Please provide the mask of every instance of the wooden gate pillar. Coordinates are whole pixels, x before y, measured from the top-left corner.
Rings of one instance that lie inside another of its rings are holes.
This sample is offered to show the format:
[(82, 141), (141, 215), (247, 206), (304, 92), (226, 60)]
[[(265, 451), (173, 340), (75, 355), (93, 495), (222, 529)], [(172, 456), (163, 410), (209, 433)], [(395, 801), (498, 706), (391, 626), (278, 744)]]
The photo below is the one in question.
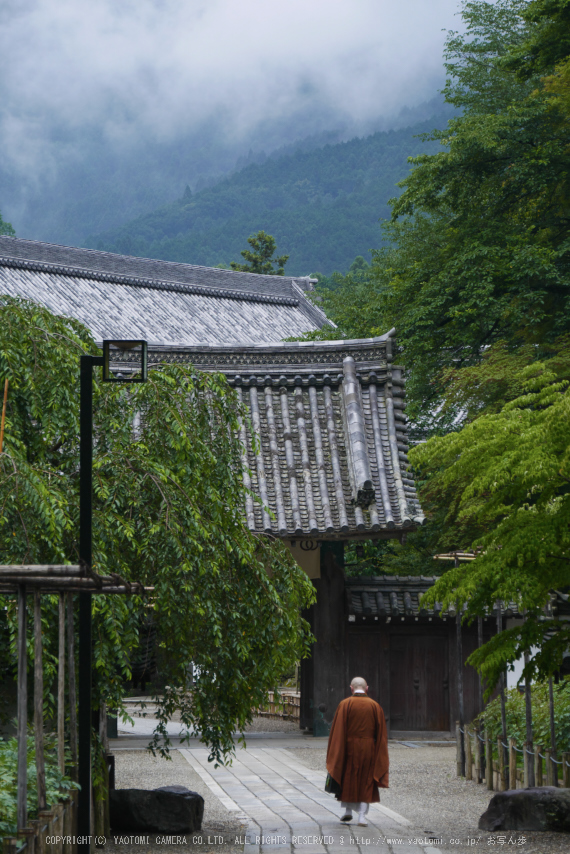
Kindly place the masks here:
[(314, 580), (317, 593), (317, 602), (314, 607), (313, 630), (316, 640), (313, 649), (312, 663), (313, 675), (312, 710), (314, 735), (326, 735), (339, 702), (347, 695), (349, 690), (346, 684), (345, 665), (344, 630), (345, 616), (344, 543), (323, 542), (321, 546), (320, 569), (320, 578)]

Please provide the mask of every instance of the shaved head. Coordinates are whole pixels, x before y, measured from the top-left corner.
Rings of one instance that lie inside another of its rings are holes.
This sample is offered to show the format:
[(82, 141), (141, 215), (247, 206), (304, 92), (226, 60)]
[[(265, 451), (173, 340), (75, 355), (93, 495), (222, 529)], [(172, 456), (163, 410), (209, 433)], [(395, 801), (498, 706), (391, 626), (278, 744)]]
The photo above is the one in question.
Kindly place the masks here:
[(368, 687), (366, 680), (362, 677), (356, 677), (351, 680), (350, 686), (353, 691), (359, 690), (363, 691), (367, 691)]

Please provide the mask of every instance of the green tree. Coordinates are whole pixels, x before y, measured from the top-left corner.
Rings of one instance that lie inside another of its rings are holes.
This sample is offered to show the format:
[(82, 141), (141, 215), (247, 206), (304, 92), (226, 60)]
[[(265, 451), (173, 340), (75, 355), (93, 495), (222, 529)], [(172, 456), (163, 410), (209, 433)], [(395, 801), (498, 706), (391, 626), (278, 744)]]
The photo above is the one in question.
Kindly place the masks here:
[(11, 224), (3, 220), (1, 212), (0, 213), (0, 235), (15, 236), (15, 232)]
[[(251, 246), (251, 250), (242, 250), (241, 254), (248, 264), (239, 264), (236, 262), (231, 262), (231, 270), (250, 272), (273, 275), (284, 275), (284, 267), (290, 255), (283, 255), (276, 258), (273, 257), (276, 249), (276, 242), (274, 238), (263, 231), (259, 231), (256, 235), (253, 235), (248, 238), (248, 242)], [(277, 265), (277, 269), (274, 269), (274, 265)]]
[[(433, 597), (470, 601), (470, 616), (492, 607), (496, 598), (515, 599), (530, 612), (523, 633), (504, 634), (474, 657), (492, 682), (502, 665), (543, 634), (542, 609), (552, 586), (566, 584), (566, 475), (558, 463), (566, 448), (556, 429), (564, 411), (570, 368), (568, 343), (570, 283), (568, 231), (570, 95), (565, 37), (568, 3), (503, 1), (463, 3), (464, 33), (450, 33), (446, 42), (447, 100), (463, 112), (433, 136), (444, 148), (434, 155), (416, 157), (400, 198), (393, 202), (393, 219), (383, 226), (392, 243), (376, 253), (368, 283), (347, 279), (333, 292), (320, 288), (322, 302), (344, 337), (363, 336), (395, 327), (408, 378), (409, 412), (414, 437), (451, 432), (450, 436), (423, 444), (411, 453), (423, 505), (431, 517), (425, 529), (380, 556), (379, 566), (427, 567), (431, 552), (478, 545), (486, 553), (471, 564), (445, 574)], [(554, 635), (536, 661), (544, 672), (559, 661), (563, 635)]]
[[(446, 572), (427, 595), (426, 602), (442, 601), (444, 608), (453, 603), (466, 604), (468, 619), (492, 610), (497, 599), (515, 603), (527, 616), (524, 625), (504, 631), (471, 656), (471, 662), (479, 666), (492, 689), (502, 669), (534, 645), (540, 648), (531, 665), (542, 677), (559, 668), (570, 639), (569, 624), (545, 619), (545, 610), (552, 589), (569, 589), (570, 574), (570, 381), (561, 378), (550, 360), (523, 366), (512, 374), (511, 387), (519, 387), (521, 394), (497, 411), (484, 413), (457, 432), (434, 438), (410, 451), (410, 459), (424, 483), (421, 496), (447, 510), (445, 523), (456, 530), (455, 549), (473, 547), (481, 551), (476, 559)], [(566, 374), (570, 365), (570, 347), (567, 340), (563, 370)]]
[(412, 158), (413, 170), (401, 184), (404, 193), (392, 202), (392, 219), (383, 226), (390, 245), (375, 253), (370, 281), (364, 288), (348, 280), (332, 295), (323, 294), (323, 303), (345, 336), (373, 334), (395, 326), (408, 374), (409, 415), (425, 433), (456, 429), (464, 414), (441, 406), (447, 390), (445, 371), (478, 365), (489, 346), (504, 340), (512, 351), (530, 344), (536, 348), (535, 359), (545, 356), (541, 350), (570, 329), (570, 249), (567, 238), (570, 185), (569, 111), (563, 109), (560, 75), (548, 83), (539, 76), (545, 72), (557, 73), (554, 66), (536, 71), (529, 67), (525, 76), (508, 65), (514, 52), (544, 31), (545, 25), (524, 17), (529, 4), (521, 0), (501, 0), (497, 3), (475, 2), (463, 3), (464, 32), (448, 34), (445, 55), (447, 73), (446, 100), (462, 112), (442, 131), (434, 131), (429, 138), (442, 144), (439, 152)]
[[(110, 705), (121, 704), (123, 677), (128, 677), (130, 652), (137, 646), (139, 626), (150, 609), (162, 650), (161, 675), (166, 687), (159, 698), (160, 732), (175, 709), (180, 709), (183, 723), (198, 730), (216, 760), (233, 752), (232, 731), (241, 729), (294, 662), (307, 653), (310, 633), (299, 612), (313, 600), (312, 586), (282, 544), (255, 537), (242, 523), (244, 499), (237, 428), (240, 411), (237, 399), (221, 374), (204, 374), (185, 367), (166, 365), (150, 372), (148, 383), (135, 387), (94, 381), (94, 570), (104, 574), (112, 572), (155, 588), (151, 598), (94, 595), (95, 704), (103, 696)], [(98, 351), (88, 331), (76, 321), (55, 316), (39, 305), (6, 297), (0, 298), (0, 383), (9, 378), (9, 389), (4, 448), (0, 458), (0, 552), (7, 563), (78, 562), (78, 511), (79, 355)], [(46, 633), (46, 695), (49, 691), (56, 653), (57, 601), (43, 596)], [(0, 614), (14, 637), (15, 601), (5, 596)], [(5, 669), (15, 667), (14, 645), (0, 651)], [(191, 683), (191, 661), (197, 666), (197, 679), (190, 698), (185, 692)]]
[(515, 70), (521, 79), (527, 79), (533, 75), (551, 71), (559, 63), (567, 59), (570, 54), (570, 0), (530, 0), (522, 10), (522, 18), (529, 23), (537, 25), (520, 44), (510, 50), (504, 64), (508, 69)]

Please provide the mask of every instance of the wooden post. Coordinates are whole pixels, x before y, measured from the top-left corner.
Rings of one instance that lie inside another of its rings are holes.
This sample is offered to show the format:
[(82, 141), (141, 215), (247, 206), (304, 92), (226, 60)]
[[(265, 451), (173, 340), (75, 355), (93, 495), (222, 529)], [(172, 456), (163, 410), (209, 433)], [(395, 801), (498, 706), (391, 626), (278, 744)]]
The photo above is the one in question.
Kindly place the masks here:
[[(505, 671), (503, 670), (499, 678), (499, 683), (501, 710), (501, 716), (502, 738), (504, 744), (507, 743), (506, 707), (505, 698)], [(503, 627), (503, 620), (501, 610), (501, 601), (497, 599), (497, 634), (501, 634)], [(505, 766), (506, 758), (506, 749), (499, 745), (499, 752), (502, 756), (502, 765)], [(507, 782), (506, 788), (508, 788), (508, 780)]]
[(477, 737), (477, 749), (479, 757), (479, 777), (478, 782), (482, 784), (485, 779), (485, 744), (482, 737)]
[(39, 836), (42, 848), (41, 850), (41, 854), (51, 854), (51, 845), (48, 845), (47, 838), (53, 836), (53, 821), (54, 815), (52, 810), (46, 809), (44, 810), (39, 810), (38, 814), (40, 825), (40, 832)]
[(492, 748), (492, 744), (488, 730), (486, 728), (485, 735), (486, 773), (486, 785), (488, 790), (493, 791), (493, 767)]
[(42, 844), (41, 824), (39, 819), (29, 820), (29, 827), (33, 830), (35, 839), (34, 847), (35, 849), (35, 854), (43, 854), (45, 848)]
[(570, 788), (570, 752), (566, 752), (562, 754), (562, 758), (563, 766), (562, 765), (563, 773), (562, 777), (563, 781), (563, 786), (566, 788)]
[(534, 745), (534, 761), (535, 781), (535, 785), (539, 787), (543, 786), (543, 770), (542, 759), (540, 755), (542, 749), (543, 749), (541, 745)]
[(17, 850), (18, 840), (16, 837), (3, 837), (3, 854), (16, 854)]
[(58, 698), (57, 725), (58, 747), (58, 763), (61, 773), (65, 774), (65, 593), (59, 592), (59, 610), (58, 614), (59, 618), (58, 657)]
[[(551, 754), (554, 759), (557, 759), (557, 749), (555, 723), (554, 703), (553, 684), (552, 675), (549, 678), (549, 708), (550, 726), (551, 748)], [(553, 762), (549, 762), (553, 767), (554, 772), (552, 776), (553, 783), (549, 784), (558, 787), (558, 766)]]
[(17, 727), (18, 749), (17, 788), (17, 827), (19, 831), (25, 829), (27, 825), (27, 620), (26, 589), (25, 585), (18, 585), (18, 673), (17, 696)]
[[(463, 675), (463, 664), (461, 618), (462, 607), (458, 601), (457, 606), (456, 623), (456, 639), (457, 661), (457, 681), (458, 703), (459, 722), (460, 732), (460, 750), (461, 772), (460, 776), (465, 777), (465, 748), (464, 727), (465, 723), (464, 706)], [(454, 560), (456, 569), (459, 567), (459, 560), (456, 553)]]
[(546, 771), (546, 786), (558, 786), (558, 772), (557, 765), (552, 761), (553, 753), (552, 749), (546, 749), (544, 755), (545, 755)]
[(466, 773), (465, 775), (467, 780), (473, 780), (472, 757), (472, 751), (471, 728), (466, 726), (465, 729), (465, 736), (466, 758)]
[(523, 746), (523, 764), (524, 770), (523, 787), (527, 789), (530, 785), (529, 780), (530, 775), (528, 770), (533, 767), (532, 758), (530, 752), (529, 744), (526, 741)]
[(53, 813), (53, 817), (51, 830), (52, 838), (55, 837), (56, 841), (51, 843), (50, 847), (51, 851), (51, 854), (62, 854), (63, 832), (63, 804), (58, 803), (50, 807)]
[(41, 604), (41, 595), (37, 588), (34, 592), (34, 720), (37, 785), (38, 811), (46, 810), (47, 805), (46, 797), (45, 768), (43, 734), (43, 678), (42, 645)]
[(67, 635), (68, 657), (69, 716), (70, 724), (69, 743), (73, 768), (71, 774), (73, 780), (77, 782), (78, 741), (77, 743), (77, 704), (76, 683), (75, 660), (74, 619), (73, 596), (72, 592), (66, 592), (67, 612)]
[[(480, 715), (484, 709), (484, 700), (483, 679), (479, 670), (478, 675), (478, 691), (479, 713)], [(477, 620), (478, 642), (478, 648), (483, 647), (483, 620), (481, 616)]]
[(110, 836), (109, 772), (108, 771), (107, 756), (109, 751), (109, 740), (107, 730), (107, 706), (103, 699), (100, 703), (99, 726), (99, 734), (103, 750), (103, 775), (104, 779), (103, 786), (103, 792), (104, 798), (98, 802), (98, 812), (97, 817), (99, 830), (95, 834), (106, 837)]
[(498, 770), (499, 782), (498, 791), (506, 791), (508, 787), (507, 784), (507, 769), (505, 766), (505, 756), (503, 746), (502, 737), (498, 736), (497, 740), (498, 758)]
[(457, 776), (460, 777), (461, 775), (461, 757), (460, 734), (460, 725), (458, 720), (455, 723), (456, 747), (456, 764)]
[(517, 789), (517, 769), (516, 746), (516, 742), (514, 738), (509, 738), (509, 784), (511, 789)]
[(9, 381), (7, 377), (5, 380), (3, 402), (2, 412), (0, 424), (0, 455), (3, 450), (3, 443), (5, 422), (5, 418), (7, 401)]
[(477, 783), (481, 783), (481, 767), (480, 762), (479, 739), (479, 735), (480, 727), (478, 723), (474, 727), (474, 771), (475, 779)]
[(99, 735), (105, 756), (109, 753), (109, 741), (107, 729), (107, 706), (104, 700), (100, 701), (99, 722)]
[[(526, 730), (526, 750), (533, 752), (533, 739), (532, 716), (531, 691), (531, 683), (528, 675), (525, 679), (525, 708)], [(535, 783), (534, 776), (534, 764), (527, 761), (525, 766), (527, 773), (525, 787), (534, 787)], [(525, 667), (529, 665), (530, 656), (528, 650), (524, 651), (524, 659)], [(528, 758), (526, 751), (524, 756)]]
[(26, 854), (34, 854), (35, 844), (35, 830), (30, 827), (17, 831), (17, 835), (18, 839), (22, 839), (25, 841), (26, 849)]

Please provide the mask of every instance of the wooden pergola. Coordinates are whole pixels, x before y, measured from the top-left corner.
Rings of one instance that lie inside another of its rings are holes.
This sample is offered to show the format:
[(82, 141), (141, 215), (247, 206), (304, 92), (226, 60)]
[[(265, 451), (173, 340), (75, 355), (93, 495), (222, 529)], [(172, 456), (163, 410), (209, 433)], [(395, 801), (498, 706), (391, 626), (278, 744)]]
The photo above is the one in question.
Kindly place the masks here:
[(74, 565), (67, 564), (55, 565), (0, 565), (0, 594), (17, 594), (18, 620), (17, 650), (18, 666), (17, 689), (17, 729), (18, 751), (17, 792), (17, 826), (20, 833), (27, 829), (27, 645), (27, 594), (34, 594), (34, 722), (38, 802), (38, 811), (46, 810), (46, 792), (43, 729), (43, 680), (41, 602), (42, 594), (59, 594), (57, 735), (59, 769), (65, 773), (65, 683), (66, 629), (67, 625), (67, 645), (70, 730), (70, 747), (73, 764), (77, 764), (78, 754), (77, 725), (73, 593), (138, 595), (153, 591), (154, 587), (145, 587), (137, 582), (129, 582), (115, 573), (107, 576), (98, 575), (82, 564)]

